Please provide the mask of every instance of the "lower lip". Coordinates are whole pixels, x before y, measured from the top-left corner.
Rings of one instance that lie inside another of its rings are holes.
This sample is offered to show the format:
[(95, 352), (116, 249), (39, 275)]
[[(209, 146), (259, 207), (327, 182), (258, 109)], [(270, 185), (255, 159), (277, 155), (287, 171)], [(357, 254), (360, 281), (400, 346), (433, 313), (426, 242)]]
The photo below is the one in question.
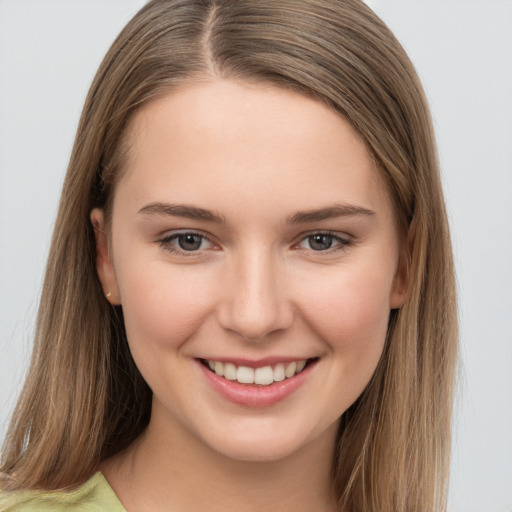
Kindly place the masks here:
[(206, 378), (215, 391), (225, 398), (233, 403), (249, 407), (268, 407), (276, 404), (285, 399), (297, 390), (305, 381), (316, 364), (316, 360), (310, 362), (300, 373), (288, 379), (265, 386), (252, 385), (242, 384), (237, 381), (231, 381), (219, 376), (205, 367), (203, 363), (197, 361), (200, 368)]

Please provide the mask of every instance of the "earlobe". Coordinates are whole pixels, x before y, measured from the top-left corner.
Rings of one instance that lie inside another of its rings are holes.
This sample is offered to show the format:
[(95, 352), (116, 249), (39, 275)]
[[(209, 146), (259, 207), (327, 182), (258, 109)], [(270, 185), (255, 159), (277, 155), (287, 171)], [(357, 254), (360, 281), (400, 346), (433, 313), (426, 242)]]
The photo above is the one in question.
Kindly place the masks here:
[(121, 303), (114, 267), (110, 256), (108, 240), (105, 229), (104, 213), (102, 209), (96, 208), (91, 211), (90, 219), (94, 229), (96, 253), (96, 267), (99, 279), (102, 285), (105, 296), (110, 303), (114, 305), (120, 305)]

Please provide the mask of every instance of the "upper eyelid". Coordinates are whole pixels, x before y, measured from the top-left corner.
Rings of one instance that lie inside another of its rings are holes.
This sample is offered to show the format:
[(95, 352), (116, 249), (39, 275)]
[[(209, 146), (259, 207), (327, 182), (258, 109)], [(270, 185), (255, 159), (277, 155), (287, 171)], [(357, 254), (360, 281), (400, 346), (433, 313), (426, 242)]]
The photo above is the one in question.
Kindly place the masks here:
[(206, 240), (211, 241), (209, 236), (206, 235), (200, 232), (192, 231), (179, 231), (181, 232), (176, 232), (171, 234), (167, 236), (163, 236), (162, 238), (163, 240), (170, 239), (174, 239), (180, 236), (187, 235), (192, 235), (201, 237)]
[(200, 230), (190, 229), (181, 229), (177, 230), (169, 231), (164, 233), (158, 237), (158, 241), (164, 241), (168, 240), (173, 239), (181, 235), (191, 234), (201, 236), (214, 244), (212, 235), (206, 233)]
[(331, 236), (334, 238), (345, 241), (350, 241), (354, 238), (347, 233), (328, 230), (315, 230), (302, 233), (296, 237), (296, 240), (300, 242), (309, 237), (317, 235), (324, 235)]
[[(294, 240), (302, 240), (310, 236), (319, 235), (327, 235), (335, 237), (342, 239), (349, 238), (353, 237), (347, 233), (329, 230), (309, 230), (294, 236)], [(187, 228), (165, 232), (159, 236), (159, 239), (171, 238), (178, 235), (185, 234), (193, 234), (201, 236), (211, 241), (215, 237), (208, 233), (201, 230), (195, 229), (185, 229)]]

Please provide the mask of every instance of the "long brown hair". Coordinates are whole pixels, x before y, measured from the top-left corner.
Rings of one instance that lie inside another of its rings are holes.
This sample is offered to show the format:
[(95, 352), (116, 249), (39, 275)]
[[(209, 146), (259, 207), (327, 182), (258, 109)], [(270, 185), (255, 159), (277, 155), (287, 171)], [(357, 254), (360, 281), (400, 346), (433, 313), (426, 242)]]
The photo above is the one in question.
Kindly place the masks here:
[(411, 512), (445, 510), (450, 446), (450, 424), (457, 345), (456, 300), (451, 246), (430, 115), (419, 80), (404, 50), (383, 22), (360, 0), (153, 0), (143, 7), (113, 43), (97, 73), (84, 106), (64, 186), (50, 252), (40, 306), (32, 363), (4, 445), (1, 468), (6, 485), (12, 489), (31, 488), (55, 489), (76, 485), (91, 476), (100, 461), (129, 445), (145, 429), (150, 417), (151, 393), (132, 360), (126, 340), (121, 307), (113, 307), (106, 301), (96, 275), (94, 235), (89, 219), (90, 209), (99, 206), (109, 211), (115, 186), (128, 154), (124, 135), (133, 113), (151, 99), (167, 94), (179, 85), (196, 78), (212, 76), (264, 82), (298, 91), (324, 102), (349, 121), (360, 134), (387, 185), (404, 238), (404, 253), (408, 274), (408, 300), (400, 310), (392, 311), (385, 348), (374, 376), (361, 397), (343, 414), (333, 466), (333, 484), (343, 511)]

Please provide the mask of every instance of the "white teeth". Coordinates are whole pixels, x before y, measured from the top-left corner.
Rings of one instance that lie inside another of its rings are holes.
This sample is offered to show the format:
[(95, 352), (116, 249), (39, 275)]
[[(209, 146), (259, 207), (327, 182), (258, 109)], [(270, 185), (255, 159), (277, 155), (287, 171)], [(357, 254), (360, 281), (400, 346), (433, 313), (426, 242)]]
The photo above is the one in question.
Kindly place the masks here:
[(231, 363), (223, 363), (219, 361), (207, 360), (208, 367), (218, 375), (232, 381), (236, 380), (241, 383), (246, 384), (254, 384), (264, 386), (290, 378), (299, 373), (306, 367), (307, 360), (295, 361), (287, 364), (279, 363), (273, 367), (267, 366), (254, 369), (249, 367), (241, 366), (238, 367)]
[(220, 376), (224, 376), (224, 364), (220, 362), (215, 362), (214, 370), (216, 374)]
[(298, 361), (296, 365), (296, 373), (300, 373), (304, 368), (306, 364), (306, 360), (300, 360), (302, 361)]
[(254, 369), (248, 367), (240, 366), (237, 370), (237, 378), (238, 382), (246, 384), (250, 384), (254, 383)]
[(280, 363), (275, 366), (274, 371), (274, 375), (273, 379), (277, 382), (282, 381), (285, 379), (285, 370), (284, 365)]
[(254, 378), (254, 383), (260, 385), (268, 385), (273, 383), (274, 379), (274, 374), (273, 370), (271, 366), (264, 366), (266, 367), (256, 368)]
[(237, 370), (235, 365), (231, 363), (225, 363), (224, 366), (224, 377), (229, 380), (236, 380), (237, 378)]
[(286, 378), (290, 378), (295, 375), (297, 364), (296, 362), (292, 362), (287, 365), (285, 369), (285, 374)]

